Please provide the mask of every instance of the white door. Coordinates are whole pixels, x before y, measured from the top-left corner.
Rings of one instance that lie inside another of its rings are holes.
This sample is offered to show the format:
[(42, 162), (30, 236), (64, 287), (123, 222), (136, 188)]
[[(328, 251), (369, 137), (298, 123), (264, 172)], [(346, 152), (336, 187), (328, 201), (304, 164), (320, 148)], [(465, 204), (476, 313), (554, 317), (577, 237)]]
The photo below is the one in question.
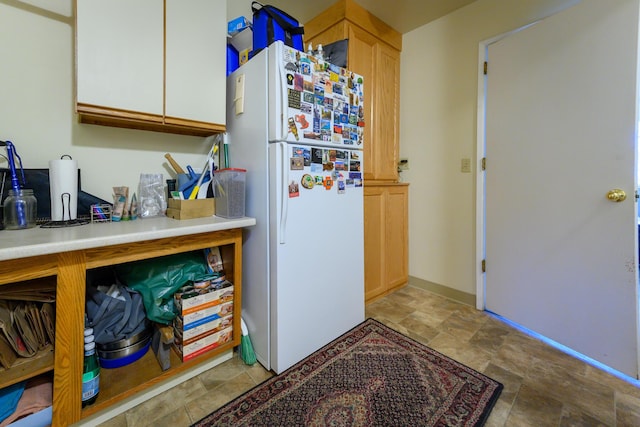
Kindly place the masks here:
[[(632, 377), (638, 377), (637, 217), (634, 199), (636, 163), (638, 0), (620, 0), (612, 2), (585, 0), (579, 4), (488, 46), (488, 70), (486, 95), (486, 278), (486, 308), (523, 326)], [(615, 187), (624, 190), (628, 198), (621, 202), (609, 201), (606, 194)]]

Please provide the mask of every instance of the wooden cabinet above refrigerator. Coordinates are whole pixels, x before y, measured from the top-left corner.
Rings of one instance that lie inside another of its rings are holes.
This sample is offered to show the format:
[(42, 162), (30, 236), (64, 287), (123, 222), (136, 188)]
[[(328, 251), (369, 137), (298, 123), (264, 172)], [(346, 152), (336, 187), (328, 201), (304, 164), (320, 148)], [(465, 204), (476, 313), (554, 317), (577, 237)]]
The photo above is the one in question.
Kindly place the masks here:
[(400, 56), (402, 45), (402, 35), (360, 6), (352, 0), (341, 0), (305, 24), (305, 47), (311, 42), (314, 48), (319, 44), (325, 45), (348, 38), (347, 68), (365, 77), (365, 94), (366, 118), (364, 155), (367, 160), (364, 176), (365, 180), (373, 181), (394, 182), (398, 181), (399, 137)]

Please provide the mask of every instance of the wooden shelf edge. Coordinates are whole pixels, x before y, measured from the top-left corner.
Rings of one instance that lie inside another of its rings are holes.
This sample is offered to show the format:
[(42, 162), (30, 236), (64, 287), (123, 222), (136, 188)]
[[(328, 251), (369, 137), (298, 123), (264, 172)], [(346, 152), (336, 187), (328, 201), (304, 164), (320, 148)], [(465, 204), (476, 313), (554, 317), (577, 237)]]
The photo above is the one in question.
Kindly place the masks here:
[(222, 124), (204, 122), (174, 118), (166, 118), (160, 115), (149, 114), (77, 103), (76, 109), (80, 123), (132, 129), (185, 135), (205, 137), (226, 131), (226, 126)]
[(86, 269), (118, 264), (169, 255), (179, 252), (186, 252), (214, 246), (222, 246), (232, 244), (242, 245), (242, 229), (237, 229), (215, 231), (215, 238), (211, 238), (211, 233), (205, 233), (150, 240), (105, 247), (99, 247), (85, 250), (86, 258)]
[(38, 256), (9, 260), (0, 261), (0, 285), (22, 281), (53, 276), (57, 275), (57, 259), (55, 254), (47, 254)]
[(363, 183), (364, 187), (391, 187), (395, 186), (400, 187), (406, 186), (407, 187), (411, 184), (407, 182), (389, 181), (385, 181), (367, 180), (365, 179)]
[(48, 345), (45, 349), (41, 350), (34, 356), (30, 358), (18, 358), (9, 370), (0, 368), (0, 389), (4, 388), (17, 383), (54, 370), (54, 354), (52, 346)]
[[(171, 361), (172, 365), (170, 369), (163, 371), (147, 381), (116, 395), (110, 396), (99, 395), (98, 399), (95, 404), (87, 407), (82, 410), (81, 419), (86, 418), (112, 406), (136, 394), (173, 377), (222, 354), (226, 351), (231, 350), (240, 344), (239, 339), (235, 339), (195, 358), (191, 360), (184, 362), (179, 361), (178, 357), (172, 347), (171, 351)], [(148, 362), (153, 357), (152, 363), (156, 363), (155, 356), (152, 349), (149, 349), (148, 353), (136, 362), (144, 361)], [(125, 373), (127, 368), (131, 369), (131, 364), (117, 369)], [(158, 372), (160, 370), (158, 365)]]

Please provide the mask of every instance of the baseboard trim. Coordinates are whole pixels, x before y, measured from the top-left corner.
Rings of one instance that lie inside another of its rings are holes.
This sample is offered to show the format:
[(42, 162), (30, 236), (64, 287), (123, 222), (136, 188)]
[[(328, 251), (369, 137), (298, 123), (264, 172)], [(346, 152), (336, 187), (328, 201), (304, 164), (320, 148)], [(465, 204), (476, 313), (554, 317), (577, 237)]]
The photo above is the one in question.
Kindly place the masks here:
[(409, 285), (432, 292), (450, 299), (475, 307), (476, 303), (476, 295), (457, 290), (446, 286), (441, 285), (418, 278), (417, 277), (409, 276)]

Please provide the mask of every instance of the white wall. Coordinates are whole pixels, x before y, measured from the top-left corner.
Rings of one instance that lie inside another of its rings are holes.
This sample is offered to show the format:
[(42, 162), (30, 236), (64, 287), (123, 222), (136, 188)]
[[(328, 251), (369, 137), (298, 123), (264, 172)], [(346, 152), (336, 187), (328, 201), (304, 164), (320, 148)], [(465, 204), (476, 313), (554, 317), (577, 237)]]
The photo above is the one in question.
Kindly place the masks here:
[[(82, 190), (111, 201), (112, 186), (126, 185), (136, 192), (140, 173), (163, 173), (165, 179), (174, 174), (163, 155), (169, 151), (182, 166), (191, 164), (199, 169), (203, 163), (208, 147), (203, 138), (80, 124), (74, 112), (74, 33), (73, 0), (31, 0), (27, 3), (0, 0), (0, 56), (2, 63), (0, 70), (0, 140), (12, 140), (26, 168), (47, 168), (49, 160), (68, 154), (78, 161), (81, 172)], [(0, 159), (0, 167), (6, 167), (6, 162)]]
[[(252, 15), (251, 4), (253, 0), (227, 0), (227, 13), (228, 21), (235, 18), (239, 16), (243, 16), (247, 18), (251, 23), (252, 19)], [(271, 4), (270, 2), (260, 2), (266, 4)]]
[[(476, 156), (476, 131), (478, 52), (480, 42), (548, 16), (578, 2), (579, 0), (479, 0), (474, 3), (404, 35), (401, 62), (401, 106), (400, 155), (410, 160), (410, 170), (403, 173), (403, 180), (410, 183), (409, 214), (409, 272), (411, 276), (475, 295), (475, 276), (477, 269), (475, 257), (475, 191), (478, 160)], [(472, 173), (460, 173), (461, 158), (472, 158)]]

